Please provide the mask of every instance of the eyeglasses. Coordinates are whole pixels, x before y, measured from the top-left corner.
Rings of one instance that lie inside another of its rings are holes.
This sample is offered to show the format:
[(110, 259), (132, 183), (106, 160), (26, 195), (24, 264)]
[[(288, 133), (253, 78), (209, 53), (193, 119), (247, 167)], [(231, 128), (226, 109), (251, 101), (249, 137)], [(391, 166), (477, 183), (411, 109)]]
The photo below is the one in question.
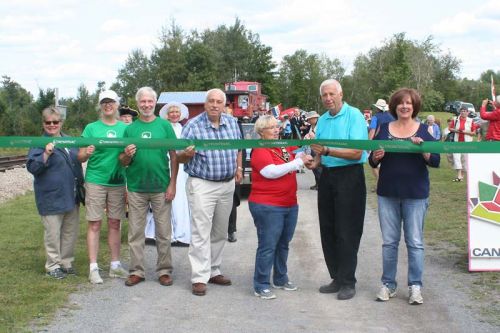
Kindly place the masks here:
[(58, 121), (44, 121), (44, 124), (47, 125), (57, 125), (62, 121), (56, 120)]
[(103, 101), (99, 104), (102, 105), (106, 105), (104, 106), (111, 105), (112, 105), (116, 103), (116, 101), (112, 100), (108, 101)]

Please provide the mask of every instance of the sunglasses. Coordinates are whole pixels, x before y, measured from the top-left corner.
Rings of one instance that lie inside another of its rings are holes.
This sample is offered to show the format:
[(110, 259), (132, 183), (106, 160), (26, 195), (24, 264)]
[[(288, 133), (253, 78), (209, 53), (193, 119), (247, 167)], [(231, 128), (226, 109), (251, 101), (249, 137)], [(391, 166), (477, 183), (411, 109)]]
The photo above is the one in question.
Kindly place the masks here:
[(47, 125), (57, 125), (62, 121), (56, 120), (58, 121), (44, 121), (44, 124)]

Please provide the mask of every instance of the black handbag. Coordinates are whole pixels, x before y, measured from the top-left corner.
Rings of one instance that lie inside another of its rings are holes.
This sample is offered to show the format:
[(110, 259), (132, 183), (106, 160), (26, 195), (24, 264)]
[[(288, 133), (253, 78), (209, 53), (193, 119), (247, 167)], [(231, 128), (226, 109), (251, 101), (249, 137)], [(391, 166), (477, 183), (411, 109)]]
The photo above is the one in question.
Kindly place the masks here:
[(77, 200), (85, 206), (85, 202), (86, 192), (84, 185), (84, 181), (83, 180), (79, 180), (76, 178), (75, 177), (76, 187), (76, 196)]
[(448, 133), (445, 139), (445, 142), (453, 142), (454, 140), (454, 134), (456, 133), (452, 132), (449, 132), (451, 133)]

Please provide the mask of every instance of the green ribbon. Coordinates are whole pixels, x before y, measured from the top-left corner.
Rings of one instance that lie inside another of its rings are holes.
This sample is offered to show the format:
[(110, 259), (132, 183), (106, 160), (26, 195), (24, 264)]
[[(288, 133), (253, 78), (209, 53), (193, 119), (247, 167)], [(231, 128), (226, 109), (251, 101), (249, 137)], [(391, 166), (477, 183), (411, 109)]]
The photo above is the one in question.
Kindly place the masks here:
[(478, 142), (424, 142), (419, 145), (414, 144), (409, 141), (359, 140), (246, 140), (198, 140), (176, 139), (153, 139), (131, 138), (93, 138), (71, 137), (27, 137), (5, 136), (0, 138), (0, 147), (44, 147), (49, 141), (60, 147), (84, 147), (93, 145), (104, 148), (123, 148), (130, 144), (134, 144), (139, 148), (147, 148), (151, 149), (162, 148), (173, 150), (180, 150), (192, 145), (198, 150), (242, 149), (247, 148), (294, 146), (300, 146), (314, 144), (319, 144), (330, 147), (369, 150), (383, 149), (389, 152), (402, 152), (421, 153), (425, 152), (436, 153), (500, 153), (500, 141)]

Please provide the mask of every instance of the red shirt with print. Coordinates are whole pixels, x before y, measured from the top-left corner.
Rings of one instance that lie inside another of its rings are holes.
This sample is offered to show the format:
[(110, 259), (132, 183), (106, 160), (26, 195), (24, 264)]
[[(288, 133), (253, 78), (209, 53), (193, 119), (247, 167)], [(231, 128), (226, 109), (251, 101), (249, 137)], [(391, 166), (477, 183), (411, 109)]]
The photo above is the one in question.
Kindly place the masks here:
[[(277, 147), (271, 148), (254, 148), (251, 155), (252, 179), (251, 192), (247, 201), (261, 204), (285, 207), (291, 207), (297, 205), (297, 189), (296, 172), (291, 172), (281, 177), (274, 179), (265, 178), (259, 173), (263, 168), (269, 165), (278, 165), (287, 163), (283, 158), (283, 154), (281, 148)], [(289, 153), (290, 157), (290, 161), (296, 156), (291, 152), (298, 147), (287, 147), (285, 148)]]

